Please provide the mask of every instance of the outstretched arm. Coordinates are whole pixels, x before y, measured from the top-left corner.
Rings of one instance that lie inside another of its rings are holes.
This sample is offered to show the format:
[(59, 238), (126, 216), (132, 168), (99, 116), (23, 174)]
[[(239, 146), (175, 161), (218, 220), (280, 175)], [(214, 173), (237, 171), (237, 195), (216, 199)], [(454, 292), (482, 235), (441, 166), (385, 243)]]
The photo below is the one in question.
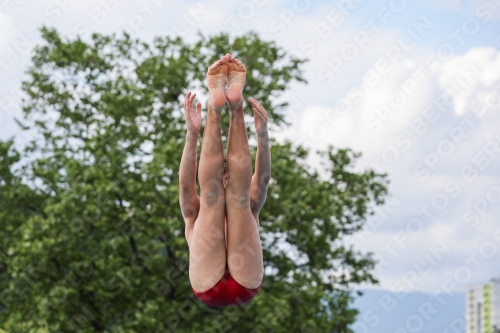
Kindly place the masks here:
[(196, 95), (189, 92), (186, 97), (184, 104), (184, 116), (186, 120), (187, 130), (185, 144), (181, 160), (179, 174), (180, 191), (179, 198), (182, 213), (186, 223), (190, 223), (195, 221), (197, 217), (199, 209), (199, 197), (197, 193), (196, 182), (197, 160), (197, 149), (198, 135), (201, 125), (201, 103), (197, 103), (196, 112), (194, 114), (193, 105), (193, 101)]
[(258, 213), (264, 204), (267, 196), (268, 185), (271, 174), (271, 157), (267, 124), (268, 116), (268, 112), (259, 102), (252, 98), (250, 100), (254, 113), (255, 126), (258, 137), (258, 142), (255, 166), (255, 172), (253, 176), (250, 191), (251, 208), (253, 212)]

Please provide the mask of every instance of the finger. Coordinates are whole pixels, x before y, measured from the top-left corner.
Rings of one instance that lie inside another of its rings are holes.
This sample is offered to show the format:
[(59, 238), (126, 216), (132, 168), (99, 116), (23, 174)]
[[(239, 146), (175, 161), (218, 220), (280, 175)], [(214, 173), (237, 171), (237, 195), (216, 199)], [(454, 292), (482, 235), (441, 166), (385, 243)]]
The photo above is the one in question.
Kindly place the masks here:
[(268, 118), (268, 114), (266, 110), (262, 107), (256, 106), (255, 108), (256, 110), (259, 114), (261, 121), (266, 122), (267, 122)]
[(186, 111), (188, 114), (188, 116), (190, 116), (193, 109), (193, 105), (191, 104), (191, 100), (192, 99), (188, 98), (186, 100)]
[(250, 99), (249, 97), (249, 101), (252, 105), (252, 107), (255, 107), (256, 105), (256, 100), (255, 99), (251, 97)]
[(259, 116), (258, 113), (254, 107), (253, 109), (254, 123), (257, 124), (259, 120)]
[(254, 117), (255, 116), (259, 118), (263, 118), (262, 114), (260, 112), (257, 108), (254, 107), (253, 109), (254, 113)]
[(256, 105), (257, 105), (259, 109), (264, 109), (264, 108), (260, 102), (256, 100), (255, 99)]
[(189, 99), (189, 111), (192, 112), (193, 112), (193, 104), (194, 96), (197, 94), (192, 94)]
[(261, 112), (267, 116), (268, 112), (267, 111), (262, 105), (261, 103), (256, 100), (255, 99), (256, 105)]
[(190, 92), (188, 92), (184, 101), (184, 112), (186, 116), (187, 114), (187, 102), (189, 98)]
[(251, 97), (250, 98), (249, 100), (251, 100), (249, 101), (255, 104), (259, 103), (258, 102), (255, 98)]
[(202, 104), (199, 102), (198, 101), (196, 108), (196, 114), (201, 116), (201, 112)]
[(268, 115), (268, 112), (261, 104), (260, 109), (260, 110), (264, 117), (267, 119)]
[(251, 101), (252, 105), (260, 109), (263, 108), (261, 104), (254, 98), (251, 98)]

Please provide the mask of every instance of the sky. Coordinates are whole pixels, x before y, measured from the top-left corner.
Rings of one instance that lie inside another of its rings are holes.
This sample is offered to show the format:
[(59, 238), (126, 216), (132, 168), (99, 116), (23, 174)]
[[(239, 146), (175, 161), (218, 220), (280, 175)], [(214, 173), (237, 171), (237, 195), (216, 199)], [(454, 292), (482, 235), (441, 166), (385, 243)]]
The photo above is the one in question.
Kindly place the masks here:
[[(0, 5), (0, 139), (14, 137), (21, 142), (30, 136), (20, 131), (13, 119), (20, 116), (20, 85), (30, 61), (31, 49), (41, 41), (39, 29), (43, 25), (56, 28), (65, 37), (88, 36), (93, 32), (108, 34), (125, 31), (144, 40), (163, 35), (179, 36), (189, 41), (195, 41), (197, 31), (213, 34), (223, 31), (237, 36), (253, 29), (265, 40), (274, 40), (289, 53), (309, 60), (303, 67), (308, 84), (294, 83), (284, 96), (290, 103), (287, 118), (291, 124), (289, 128), (271, 133), (277, 140), (287, 139), (315, 150), (331, 145), (342, 148), (349, 147), (363, 154), (357, 166), (359, 170), (371, 168), (388, 174), (390, 181), (388, 202), (369, 218), (363, 231), (345, 241), (364, 252), (373, 252), (379, 263), (376, 270), (380, 288), (396, 292), (450, 293), (464, 291), (467, 286), (488, 281), (500, 273), (500, 0), (419, 0), (345, 0), (341, 1), (299, 0), (278, 1), (262, 0), (231, 1), (97, 0), (80, 1), (60, 0), (3, 0)], [(310, 164), (318, 167), (318, 160), (311, 156)]]

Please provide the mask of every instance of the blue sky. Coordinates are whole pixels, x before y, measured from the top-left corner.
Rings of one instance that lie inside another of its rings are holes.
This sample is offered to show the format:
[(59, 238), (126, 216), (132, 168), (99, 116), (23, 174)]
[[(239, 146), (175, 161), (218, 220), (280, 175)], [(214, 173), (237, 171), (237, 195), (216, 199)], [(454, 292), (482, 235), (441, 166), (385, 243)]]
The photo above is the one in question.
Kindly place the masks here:
[[(394, 291), (419, 291), (429, 293), (451, 289), (455, 292), (463, 292), (466, 286), (500, 276), (500, 198), (500, 156), (495, 150), (500, 144), (500, 0), (386, 1), (271, 1), (267, 0), (229, 1), (197, 1), (185, 2), (114, 0), (102, 1), (37, 0), (3, 1), (0, 16), (0, 139), (12, 136), (23, 142), (29, 134), (21, 134), (12, 119), (19, 114), (19, 86), (29, 62), (30, 50), (40, 39), (38, 29), (43, 25), (55, 27), (64, 35), (72, 37), (79, 33), (85, 37), (91, 32), (111, 33), (126, 30), (136, 36), (147, 40), (162, 34), (179, 34), (189, 40), (195, 40), (198, 29), (208, 34), (226, 31), (235, 35), (254, 29), (266, 40), (274, 40), (290, 52), (310, 59), (304, 67), (308, 84), (294, 84), (285, 97), (292, 102), (287, 115), (292, 125), (289, 129), (271, 133), (278, 139), (288, 139), (316, 150), (331, 144), (338, 147), (351, 147), (364, 153), (358, 168), (371, 167), (389, 173), (391, 198), (368, 222), (363, 232), (347, 241), (362, 251), (372, 251), (381, 262), (377, 269), (380, 287)], [(401, 43), (414, 46), (392, 59), (386, 53), (401, 47)], [(316, 166), (317, 160), (311, 157), (310, 162)]]

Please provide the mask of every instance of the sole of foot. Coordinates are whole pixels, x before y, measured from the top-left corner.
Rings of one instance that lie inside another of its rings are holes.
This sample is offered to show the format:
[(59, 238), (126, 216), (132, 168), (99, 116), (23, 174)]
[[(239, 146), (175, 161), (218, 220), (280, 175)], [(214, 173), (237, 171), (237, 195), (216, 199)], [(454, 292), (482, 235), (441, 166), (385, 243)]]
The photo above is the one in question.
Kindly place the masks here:
[(207, 84), (209, 92), (209, 104), (216, 110), (214, 111), (220, 112), (225, 104), (226, 104), (225, 87), (227, 81), (228, 69), (228, 63), (225, 57), (224, 57), (217, 61), (208, 68), (207, 75)]
[(224, 57), (229, 57), (228, 62), (228, 68), (227, 83), (228, 81), (227, 98), (228, 102), (231, 106), (235, 106), (243, 102), (242, 92), (245, 85), (246, 77), (246, 69), (243, 63), (237, 59), (233, 58), (229, 53)]

